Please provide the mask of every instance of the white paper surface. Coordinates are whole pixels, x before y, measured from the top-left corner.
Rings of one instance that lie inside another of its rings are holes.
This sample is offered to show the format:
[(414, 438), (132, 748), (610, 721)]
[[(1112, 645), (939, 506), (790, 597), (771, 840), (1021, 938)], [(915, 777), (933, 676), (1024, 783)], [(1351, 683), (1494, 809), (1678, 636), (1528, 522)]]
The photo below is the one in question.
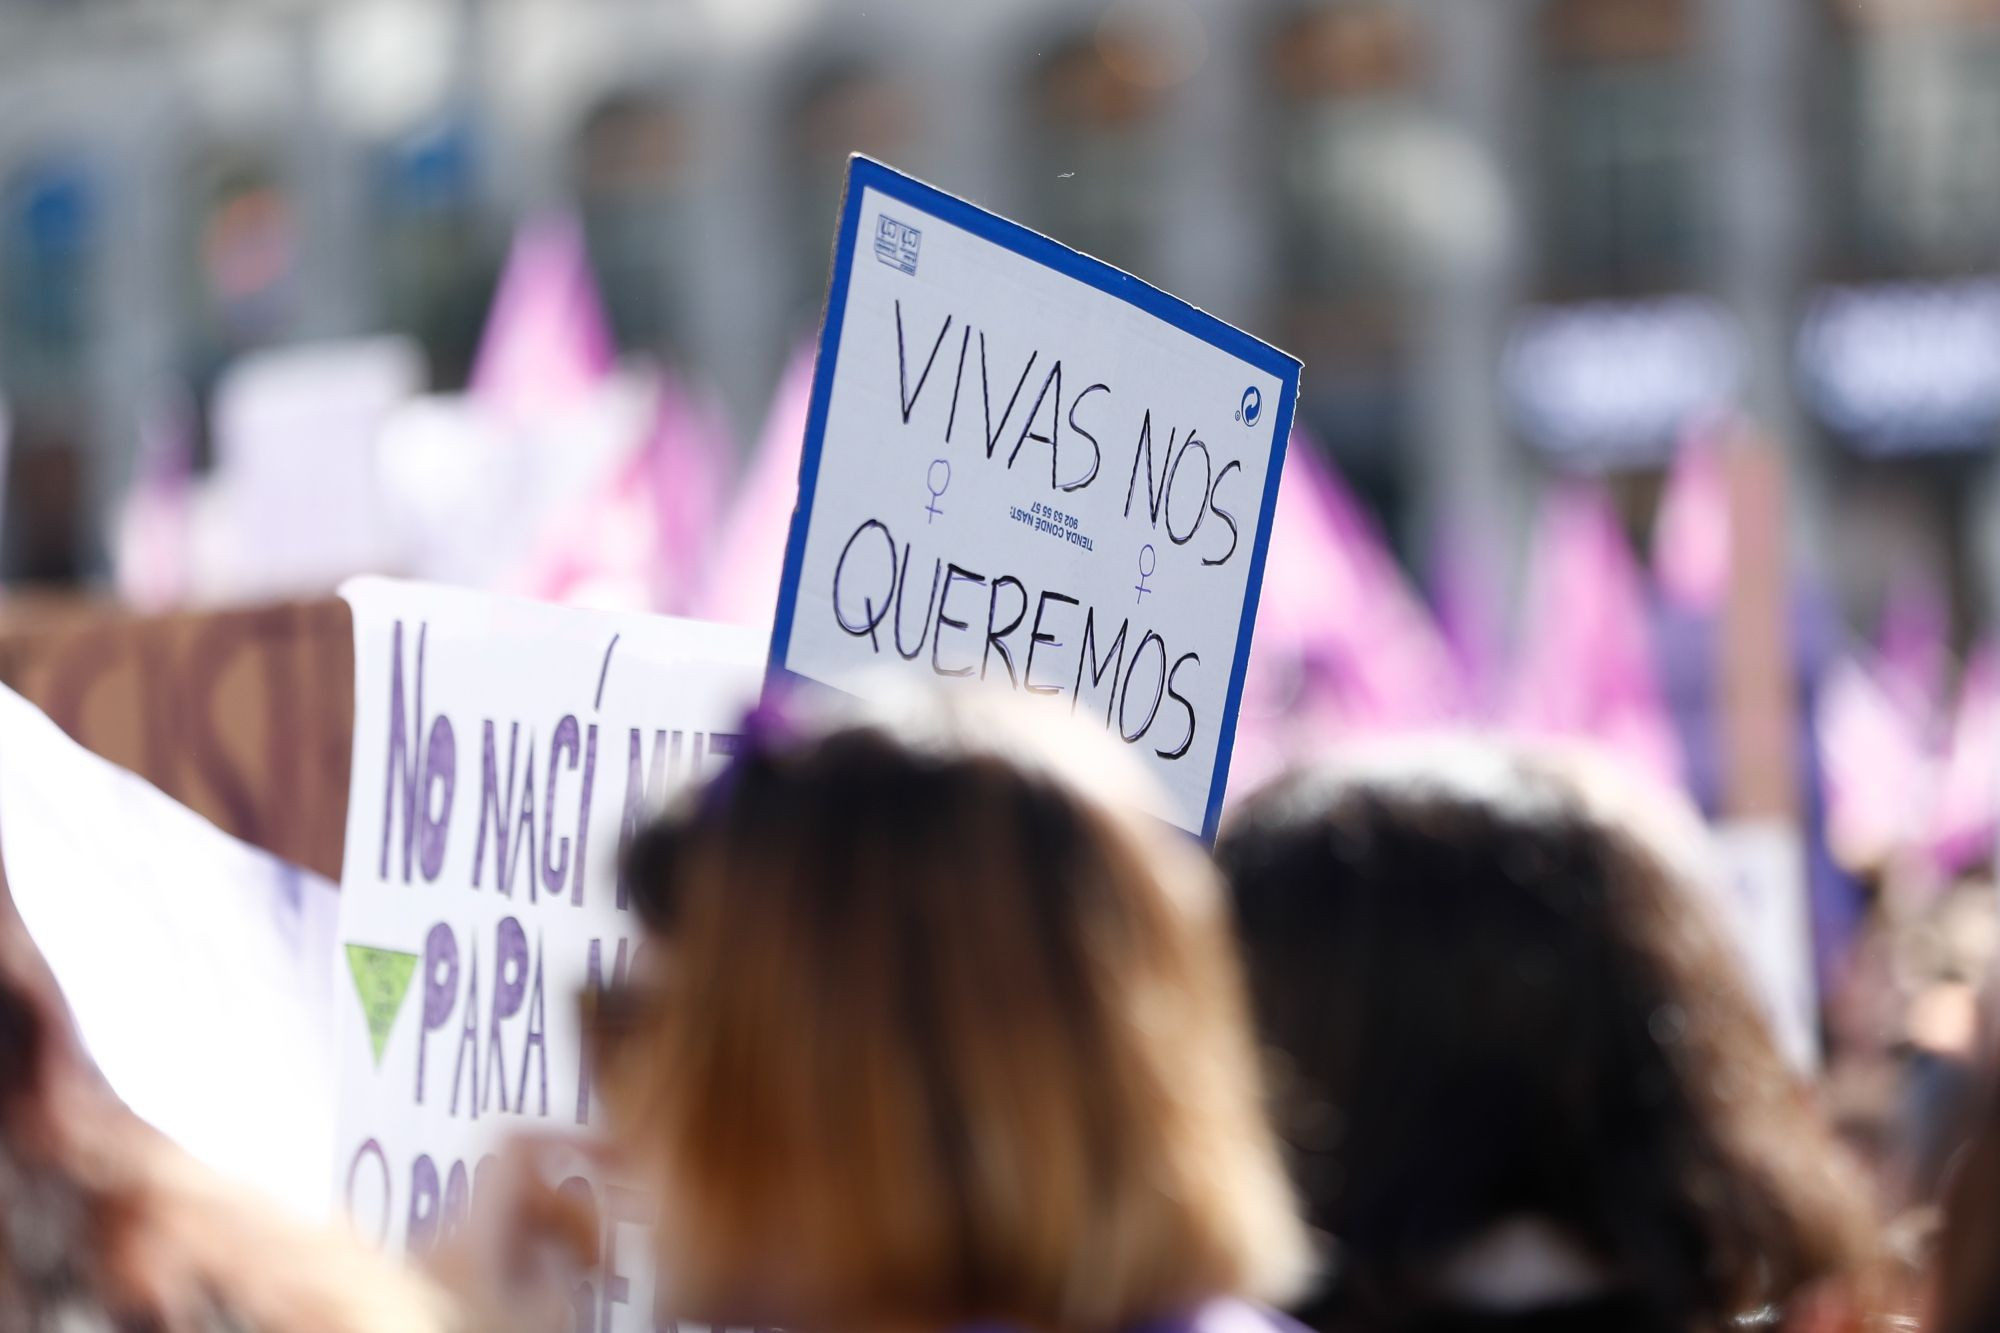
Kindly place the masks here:
[(789, 642), (773, 646), (782, 666), (812, 679), (863, 691), (882, 665), (938, 676), (1014, 683), (1116, 729), (1154, 766), (1165, 788), (1160, 816), (1198, 832), (1208, 809), (1284, 386), (1277, 377), (1137, 307), (869, 186), (864, 191)]
[(1728, 907), (1748, 969), (1763, 1001), (1781, 1052), (1796, 1070), (1809, 1074), (1817, 1071), (1820, 1055), (1818, 1008), (1804, 850), (1796, 829), (1778, 821), (1741, 821), (1720, 825), (1714, 836), (1724, 884), (1731, 890)]
[(332, 966), (337, 894), (327, 881), (235, 840), (141, 779), (78, 746), (30, 703), (0, 686), (0, 851), (16, 906), (66, 995), (87, 1049), (121, 1099), (208, 1166), (267, 1193), (302, 1216), (324, 1216), (332, 1197), (323, 1163), (333, 1145)]
[(420, 389), (425, 375), (421, 350), (407, 338), (386, 336), (262, 350), (233, 365), (216, 392), (216, 469), (198, 498), (193, 570), (196, 594), (208, 600), (323, 591), (354, 572), (380, 568), (389, 553), (388, 533), (376, 471), (376, 437), (392, 410)]
[(376, 567), (419, 578), (488, 589), (503, 583), (552, 522), (601, 485), (645, 446), (653, 392), (642, 376), (614, 376), (557, 413), (529, 420), (517, 419), (469, 395), (430, 395), (409, 400), (385, 418), (375, 456), (389, 538), (389, 557)]
[[(583, 1133), (602, 1113), (586, 1082), (576, 1002), (592, 971), (608, 980), (641, 942), (640, 922), (616, 902), (615, 867), (627, 812), (654, 809), (667, 789), (716, 768), (761, 686), (765, 642), (752, 630), (697, 622), (576, 610), (420, 584), (364, 579), (346, 585), (355, 620), (357, 707), (336, 988), (340, 1085), (335, 1187), (361, 1229), (399, 1251), (433, 1244), (478, 1205), (478, 1164), (512, 1130)], [(593, 1329), (650, 1329), (654, 1292), (643, 1198), (585, 1172), (614, 1272), (592, 1287)]]

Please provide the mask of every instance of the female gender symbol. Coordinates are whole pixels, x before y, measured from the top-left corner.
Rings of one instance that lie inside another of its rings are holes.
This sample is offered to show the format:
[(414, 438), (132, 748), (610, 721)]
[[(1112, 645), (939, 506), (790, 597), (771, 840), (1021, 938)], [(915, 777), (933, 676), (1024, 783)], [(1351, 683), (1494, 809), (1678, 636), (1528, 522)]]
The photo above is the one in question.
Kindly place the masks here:
[(1155, 570), (1157, 561), (1156, 549), (1149, 543), (1141, 547), (1138, 561), (1140, 582), (1135, 586), (1138, 597), (1135, 598), (1135, 602), (1151, 591), (1145, 584)]
[[(942, 512), (936, 502), (948, 488), (951, 470), (948, 460), (937, 457), (930, 465), (927, 476), (927, 487), (932, 498), (930, 503), (926, 505), (927, 523), (933, 522), (936, 515)], [(942, 480), (938, 475), (942, 468)]]

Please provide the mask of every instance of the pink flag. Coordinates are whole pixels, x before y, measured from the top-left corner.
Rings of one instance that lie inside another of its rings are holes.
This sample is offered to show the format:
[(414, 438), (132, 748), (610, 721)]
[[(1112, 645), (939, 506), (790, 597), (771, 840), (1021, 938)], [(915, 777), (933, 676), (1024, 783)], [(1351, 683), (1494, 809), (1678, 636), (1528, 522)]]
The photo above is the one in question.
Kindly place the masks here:
[(1950, 661), (1950, 612), (1943, 589), (1928, 574), (1908, 569), (1889, 588), (1879, 621), (1874, 671), (1877, 679), (1892, 701), (1907, 714), (1920, 739), (1929, 744), (1941, 723), (1945, 677)]
[(700, 614), (709, 619), (766, 627), (774, 618), (789, 528), (796, 502), (803, 444), (811, 392), (814, 352), (809, 344), (795, 351), (784, 372), (770, 404), (754, 457), (733, 501), (699, 603)]
[(1829, 847), (1843, 864), (1858, 871), (1877, 867), (1921, 835), (1933, 788), (1934, 766), (1908, 714), (1869, 670), (1852, 657), (1844, 657), (1827, 668), (1820, 685), (1814, 719), (1815, 738), (1820, 751)]
[(2000, 818), (2000, 644), (1990, 641), (1976, 649), (1962, 671), (1955, 721), (1938, 780), (1929, 832), (1929, 847), (1939, 868), (1947, 874), (1961, 874), (1988, 859), (1995, 851), (1996, 820)]
[(719, 412), (694, 400), (674, 373), (661, 372), (651, 430), (643, 442), (597, 487), (552, 525), (544, 535), (521, 580), (528, 595), (607, 608), (689, 614), (696, 608), (731, 448)]
[(1573, 482), (1556, 490), (1544, 502), (1531, 561), (1523, 631), (1519, 646), (1509, 724), (1531, 734), (1589, 739), (1617, 753), (1660, 780), (1678, 784), (1683, 774), (1683, 755), (1658, 679), (1650, 614), (1638, 565), (1615, 513), (1601, 490)]
[(1730, 496), (1724, 458), (1717, 442), (1707, 434), (1692, 434), (1683, 441), (1675, 457), (1660, 506), (1652, 544), (1652, 565), (1656, 580), (1665, 598), (1684, 610), (1696, 613), (1719, 613), (1727, 593), (1731, 559)]
[(1501, 704), (1508, 683), (1503, 582), (1496, 554), (1497, 544), (1488, 540), (1478, 514), (1465, 514), (1443, 528), (1434, 544), (1430, 592), (1437, 620), (1460, 677), (1468, 709), (1475, 715), (1487, 715)]
[(604, 381), (615, 363), (615, 347), (593, 277), (580, 223), (571, 215), (558, 215), (524, 222), (516, 235), (482, 336), (470, 384), (471, 395), (510, 414), (532, 416), (573, 403)]
[(1454, 660), (1427, 608), (1412, 589), (1374, 524), (1329, 468), (1318, 448), (1302, 430), (1294, 431), (1280, 483), (1239, 730), (1238, 758), (1232, 763), (1238, 791), (1333, 735), (1433, 727), (1463, 718), (1466, 701)]

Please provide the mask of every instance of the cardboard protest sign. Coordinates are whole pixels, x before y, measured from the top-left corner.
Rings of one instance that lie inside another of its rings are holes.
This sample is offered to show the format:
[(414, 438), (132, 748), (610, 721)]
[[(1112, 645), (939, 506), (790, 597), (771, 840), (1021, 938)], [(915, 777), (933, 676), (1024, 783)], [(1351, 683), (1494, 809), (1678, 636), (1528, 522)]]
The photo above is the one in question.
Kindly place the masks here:
[(1722, 880), (1729, 894), (1728, 917), (1735, 930), (1744, 965), (1761, 1001), (1781, 1053), (1798, 1071), (1811, 1076), (1820, 1064), (1818, 991), (1815, 977), (1805, 852), (1798, 830), (1786, 821), (1774, 819), (1726, 821), (1714, 832)]
[(20, 695), (0, 687), (0, 854), (13, 903), (62, 990), (86, 1049), (117, 1095), (135, 1112), (212, 1168), (271, 1195), (302, 1216), (323, 1217), (332, 1198), (324, 1163), (333, 1146), (333, 949), (337, 896), (331, 883), (231, 838), (145, 781), (85, 750)]
[(334, 880), (340, 875), (353, 705), (351, 628), (347, 607), (336, 599), (148, 616), (87, 601), (14, 598), (0, 612), (0, 682), (21, 694), (85, 747), (137, 774), (236, 837)]
[[(708, 772), (737, 746), (736, 726), (762, 680), (762, 638), (745, 628), (548, 606), (427, 585), (366, 578), (346, 585), (355, 625), (357, 721), (339, 932), (337, 1193), (360, 1228), (396, 1250), (423, 1251), (452, 1235), (480, 1205), (483, 1163), (511, 1130), (583, 1132), (599, 1112), (581, 1040), (577, 996), (629, 974), (642, 937), (614, 871), (622, 841), (673, 787)], [(601, 1221), (606, 1268), (577, 1292), (580, 1327), (652, 1329), (653, 1296), (644, 1197), (583, 1168), (562, 1187), (589, 1201)]]
[(232, 363), (217, 386), (214, 409), (215, 467), (195, 496), (189, 575), (194, 595), (209, 601), (322, 593), (350, 573), (384, 567), (393, 556), (376, 455), (377, 436), (391, 412), (418, 392), (426, 378), (422, 349), (407, 338), (391, 335), (264, 348)]
[[(1810, 1075), (1819, 1065), (1819, 1010), (1810, 888), (1801, 805), (1799, 673), (1791, 637), (1785, 534), (1784, 471), (1777, 448), (1740, 431), (1723, 444), (1720, 481), (1730, 572), (1723, 589), (1717, 675), (1721, 705), (1717, 720), (1724, 782), (1723, 811), (1717, 841), (1737, 912), (1746, 963), (1762, 996), (1780, 1049), (1796, 1068)], [(1895, 746), (1885, 751), (1866, 747), (1873, 762), (1891, 767)]]
[(866, 691), (871, 670), (885, 665), (934, 677), (1003, 682), (1099, 719), (1142, 753), (1162, 780), (1167, 821), (1212, 836), (1220, 812), (1265, 553), (1300, 371), (1295, 360), (1140, 280), (858, 156), (851, 160), (771, 650), (773, 672)]

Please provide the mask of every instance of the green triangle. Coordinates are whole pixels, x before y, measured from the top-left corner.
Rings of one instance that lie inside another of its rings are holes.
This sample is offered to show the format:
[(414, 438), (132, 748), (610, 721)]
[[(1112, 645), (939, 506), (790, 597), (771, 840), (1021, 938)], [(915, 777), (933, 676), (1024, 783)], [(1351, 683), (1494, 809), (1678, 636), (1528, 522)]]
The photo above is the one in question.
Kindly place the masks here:
[(345, 946), (350, 968), (368, 1026), (375, 1062), (379, 1065), (390, 1033), (419, 961), (417, 954), (352, 944)]

